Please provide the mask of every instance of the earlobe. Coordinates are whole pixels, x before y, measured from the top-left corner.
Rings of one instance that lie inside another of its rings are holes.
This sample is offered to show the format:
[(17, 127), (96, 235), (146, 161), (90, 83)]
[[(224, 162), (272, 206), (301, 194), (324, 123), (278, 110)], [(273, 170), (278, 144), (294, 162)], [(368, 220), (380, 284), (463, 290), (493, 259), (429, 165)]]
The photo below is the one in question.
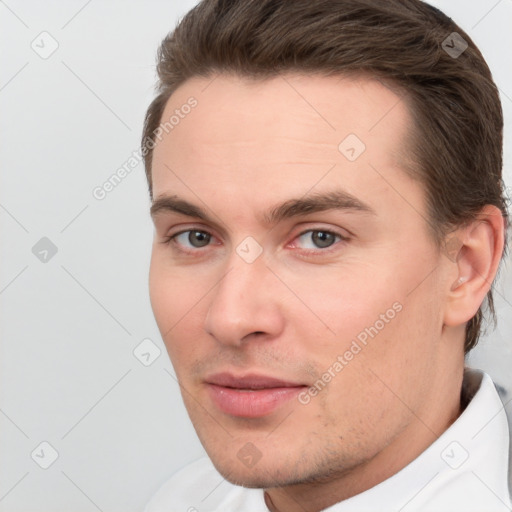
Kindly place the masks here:
[(488, 292), (496, 275), (503, 251), (505, 226), (501, 211), (496, 206), (486, 205), (475, 220), (457, 232), (456, 237), (462, 243), (454, 259), (450, 258), (457, 269), (457, 278), (451, 284), (447, 293), (447, 299), (445, 311), (444, 324), (450, 326), (458, 326), (470, 320), (477, 312)]

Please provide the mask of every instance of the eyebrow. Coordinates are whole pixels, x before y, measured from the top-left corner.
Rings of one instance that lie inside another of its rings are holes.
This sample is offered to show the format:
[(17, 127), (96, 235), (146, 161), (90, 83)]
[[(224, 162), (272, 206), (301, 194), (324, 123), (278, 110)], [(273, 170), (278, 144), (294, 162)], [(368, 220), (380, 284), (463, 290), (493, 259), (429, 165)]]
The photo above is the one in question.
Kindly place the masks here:
[[(262, 225), (274, 225), (284, 220), (314, 213), (330, 210), (338, 210), (376, 215), (375, 210), (348, 192), (341, 190), (335, 190), (327, 192), (311, 194), (300, 198), (293, 198), (273, 207), (262, 215)], [(161, 195), (153, 201), (150, 210), (151, 217), (155, 218), (159, 213), (172, 212), (200, 219), (206, 222), (215, 223), (214, 219), (209, 216), (204, 209), (174, 195)]]

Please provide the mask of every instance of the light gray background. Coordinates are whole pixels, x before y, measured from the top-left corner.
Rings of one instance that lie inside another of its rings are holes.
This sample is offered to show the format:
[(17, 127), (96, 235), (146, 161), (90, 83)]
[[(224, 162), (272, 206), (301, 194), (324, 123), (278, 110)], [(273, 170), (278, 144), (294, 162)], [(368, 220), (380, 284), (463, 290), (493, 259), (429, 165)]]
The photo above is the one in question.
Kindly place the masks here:
[[(91, 191), (103, 183), (138, 150), (144, 112), (153, 96), (155, 54), (159, 42), (195, 1), (40, 1), (0, 1), (0, 37), (1, 45), (0, 92), (1, 164), (0, 211), (2, 261), (0, 268), (1, 331), (0, 360), (0, 512), (90, 512), (139, 512), (156, 489), (177, 469), (203, 453), (183, 407), (176, 382), (150, 308), (147, 279), (153, 229), (148, 214), (149, 202), (142, 163), (101, 201), (94, 198)], [(500, 88), (506, 118), (505, 171), (510, 191), (512, 183), (512, 74), (509, 51), (512, 46), (512, 0), (438, 0), (433, 3), (455, 19), (479, 45)], [(499, 329), (484, 339), (470, 360), (488, 371), (498, 383), (512, 389), (512, 272), (504, 266), (497, 290)], [(148, 337), (162, 354), (147, 367), (133, 355), (134, 349)], [(45, 263), (39, 260), (31, 250), (42, 237), (48, 237), (59, 251)], [(60, 46), (45, 60), (31, 48), (32, 42), (47, 52), (52, 40), (39, 35), (46, 30)], [(39, 465), (50, 462), (51, 450), (40, 442), (51, 443), (59, 458), (46, 470)]]

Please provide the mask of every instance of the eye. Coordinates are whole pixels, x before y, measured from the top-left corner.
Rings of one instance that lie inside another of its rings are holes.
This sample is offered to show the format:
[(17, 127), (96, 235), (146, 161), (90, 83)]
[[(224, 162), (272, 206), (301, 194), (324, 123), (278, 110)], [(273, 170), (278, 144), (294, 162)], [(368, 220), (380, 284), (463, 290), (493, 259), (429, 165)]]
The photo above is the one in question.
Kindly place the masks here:
[(173, 235), (166, 238), (164, 242), (168, 244), (172, 242), (177, 244), (188, 249), (194, 249), (201, 248), (206, 246), (210, 243), (211, 239), (211, 235), (205, 231), (195, 230), (187, 230)]
[(342, 240), (346, 240), (347, 238), (337, 233), (326, 230), (309, 230), (300, 234), (296, 239), (301, 241), (302, 248), (309, 249), (322, 249), (329, 248), (337, 242)]
[[(321, 252), (328, 252), (329, 248), (339, 242), (348, 240), (347, 237), (332, 231), (321, 229), (310, 229), (299, 234), (291, 246), (297, 248), (315, 252), (321, 249)], [(204, 248), (211, 244), (213, 236), (208, 232), (196, 229), (188, 229), (166, 237), (161, 243), (174, 246), (175, 249), (184, 253), (200, 253), (199, 249)]]

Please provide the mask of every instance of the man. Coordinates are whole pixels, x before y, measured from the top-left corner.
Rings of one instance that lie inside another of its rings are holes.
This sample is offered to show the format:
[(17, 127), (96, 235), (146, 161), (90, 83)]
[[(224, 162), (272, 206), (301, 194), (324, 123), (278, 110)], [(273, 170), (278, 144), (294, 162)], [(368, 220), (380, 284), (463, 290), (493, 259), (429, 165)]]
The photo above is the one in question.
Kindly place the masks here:
[(202, 511), (508, 511), (511, 505), (507, 481), (509, 432), (503, 404), (488, 375), (465, 368), (464, 357), (478, 341), (485, 299), (492, 310), (492, 285), (504, 250), (507, 214), (501, 177), (503, 121), (498, 93), (484, 59), (467, 34), (439, 11), (417, 0), (205, 0), (187, 14), (160, 46), (158, 95), (147, 112), (143, 143), (155, 231), (150, 273), (150, 296), (155, 317), (175, 370), (187, 410), (209, 458), (190, 465), (165, 484), (146, 508), (147, 512)]

